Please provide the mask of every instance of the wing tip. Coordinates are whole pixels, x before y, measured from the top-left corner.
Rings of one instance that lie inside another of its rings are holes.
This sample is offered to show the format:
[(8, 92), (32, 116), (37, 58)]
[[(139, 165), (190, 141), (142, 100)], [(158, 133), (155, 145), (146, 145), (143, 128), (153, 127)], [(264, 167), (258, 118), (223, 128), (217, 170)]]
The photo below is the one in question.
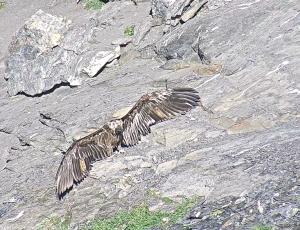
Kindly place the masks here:
[(57, 189), (56, 191), (56, 195), (57, 199), (61, 201), (61, 199), (62, 201), (64, 197), (72, 190), (73, 186), (73, 184), (71, 187), (64, 190), (58, 191)]
[(67, 175), (66, 174), (62, 174), (62, 172), (60, 168), (59, 169), (57, 174), (56, 183), (56, 195), (59, 200), (61, 200), (73, 189), (75, 185), (77, 185), (83, 181), (88, 175), (88, 172), (82, 172), (82, 176), (81, 178), (77, 180), (72, 176), (72, 178), (69, 178), (63, 177)]
[(195, 89), (191, 87), (179, 87), (171, 89), (176, 92), (176, 91), (179, 92), (192, 92), (198, 94), (199, 92)]

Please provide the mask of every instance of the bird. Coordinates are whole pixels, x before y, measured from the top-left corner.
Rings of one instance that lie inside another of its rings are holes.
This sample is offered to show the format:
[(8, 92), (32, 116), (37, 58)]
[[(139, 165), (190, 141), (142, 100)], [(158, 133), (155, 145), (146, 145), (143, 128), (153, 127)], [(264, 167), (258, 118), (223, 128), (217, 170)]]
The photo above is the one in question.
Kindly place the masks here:
[[(135, 4), (133, 5), (137, 5), (137, 0), (130, 0)], [(79, 4), (79, 2), (82, 0), (76, 0), (76, 3)], [(107, 2), (106, 0), (105, 4)]]
[(125, 115), (112, 119), (106, 123), (98, 130), (86, 136), (75, 141), (66, 151), (58, 168), (56, 176), (56, 193), (59, 199), (62, 199), (75, 185), (79, 184), (82, 180), (88, 176), (94, 162), (110, 157), (120, 146), (125, 147), (135, 146), (141, 140), (141, 136), (145, 136), (151, 132), (150, 126), (173, 118), (177, 115), (181, 114), (183, 115), (192, 109), (199, 105), (203, 108), (198, 91), (192, 88), (175, 88), (156, 91), (143, 95), (132, 107)]

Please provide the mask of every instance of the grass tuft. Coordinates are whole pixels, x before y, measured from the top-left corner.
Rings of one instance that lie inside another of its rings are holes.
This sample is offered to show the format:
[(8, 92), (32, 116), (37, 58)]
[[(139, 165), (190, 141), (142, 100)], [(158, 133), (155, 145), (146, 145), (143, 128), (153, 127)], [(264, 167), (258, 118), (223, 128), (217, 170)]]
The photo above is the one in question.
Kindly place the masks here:
[(105, 0), (86, 0), (84, 6), (85, 4), (85, 8), (89, 10), (99, 10), (109, 1)]
[(197, 202), (198, 198), (196, 199), (187, 199), (180, 203), (173, 212), (159, 211), (155, 211), (151, 212), (147, 204), (143, 204), (139, 206), (128, 212), (124, 211), (117, 213), (113, 218), (105, 219), (95, 220), (87, 224), (84, 228), (86, 230), (115, 230), (122, 229), (139, 230), (143, 230), (148, 229), (152, 227), (165, 227), (176, 223), (186, 215)]

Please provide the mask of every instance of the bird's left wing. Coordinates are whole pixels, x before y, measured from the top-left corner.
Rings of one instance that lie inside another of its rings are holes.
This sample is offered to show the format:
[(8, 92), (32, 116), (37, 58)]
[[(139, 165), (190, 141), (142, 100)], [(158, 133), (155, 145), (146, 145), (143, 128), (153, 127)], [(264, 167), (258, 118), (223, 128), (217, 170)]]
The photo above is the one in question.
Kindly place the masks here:
[(176, 88), (166, 90), (158, 91), (142, 96), (129, 112), (122, 118), (123, 122), (123, 144), (129, 146), (135, 145), (140, 140), (142, 135), (147, 135), (150, 131), (150, 126), (160, 122), (166, 120), (173, 118), (178, 114), (184, 114), (196, 106), (198, 106), (200, 102), (200, 98), (197, 91), (191, 88)]
[(66, 192), (72, 188), (74, 184), (81, 182), (88, 174), (91, 168), (93, 162), (104, 159), (112, 154), (113, 149), (106, 146), (98, 143), (93, 139), (97, 136), (91, 138), (88, 136), (73, 143), (71, 147), (67, 151), (64, 156), (58, 169), (56, 176), (56, 191), (59, 198), (61, 198)]

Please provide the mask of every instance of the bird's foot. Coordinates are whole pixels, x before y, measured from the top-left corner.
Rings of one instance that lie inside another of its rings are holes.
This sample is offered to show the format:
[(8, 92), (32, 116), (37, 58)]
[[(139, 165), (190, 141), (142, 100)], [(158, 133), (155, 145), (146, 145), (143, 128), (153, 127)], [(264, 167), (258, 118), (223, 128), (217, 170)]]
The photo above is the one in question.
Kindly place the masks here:
[(117, 149), (116, 154), (124, 154), (125, 152), (125, 151), (122, 147), (121, 149)]

